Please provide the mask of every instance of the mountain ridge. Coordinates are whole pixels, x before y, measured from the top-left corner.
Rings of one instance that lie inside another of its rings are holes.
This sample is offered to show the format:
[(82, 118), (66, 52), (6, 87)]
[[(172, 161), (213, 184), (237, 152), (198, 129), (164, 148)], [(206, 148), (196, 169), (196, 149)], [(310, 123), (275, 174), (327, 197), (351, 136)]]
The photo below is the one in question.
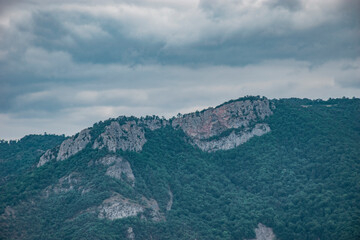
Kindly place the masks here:
[[(92, 128), (68, 138), (57, 136), (35, 136), (11, 143), (0, 143), (1, 169), (10, 169), (1, 172), (0, 197), (0, 239), (238, 239), (275, 239), (324, 239), (355, 239), (360, 235), (359, 228), (360, 211), (357, 204), (360, 200), (360, 158), (359, 146), (360, 134), (360, 99), (333, 99), (326, 101), (299, 99), (270, 100), (260, 112), (270, 109), (272, 113), (262, 119), (260, 114), (255, 114), (258, 99), (251, 99), (248, 114), (238, 115), (239, 121), (233, 121), (230, 105), (242, 110), (246, 100), (232, 101), (217, 108), (210, 108), (205, 111), (190, 114), (190, 135), (175, 121), (174, 125), (157, 117), (151, 118), (121, 117), (94, 124)], [(271, 130), (265, 134), (252, 137), (242, 144), (231, 148), (217, 151), (204, 151), (194, 143), (194, 139), (214, 141), (243, 133), (246, 126), (255, 129), (256, 124), (268, 124)], [(62, 149), (60, 155), (57, 151), (52, 160), (38, 167), (39, 160), (48, 149)], [(141, 145), (141, 150), (120, 142), (130, 140)], [(219, 115), (213, 109), (220, 109), (222, 124), (216, 124)], [(215, 121), (204, 121), (203, 116), (209, 116)], [(78, 142), (82, 149), (75, 147), (74, 142)], [(23, 168), (16, 172), (16, 168), (23, 164)], [(268, 101), (264, 97), (259, 104)], [(128, 137), (131, 132), (135, 136)], [(225, 120), (228, 113), (230, 118)]]
[[(204, 151), (208, 151), (227, 150), (238, 146), (244, 143), (254, 136), (260, 136), (270, 131), (268, 124), (263, 123), (264, 119), (273, 114), (271, 109), (275, 108), (274, 104), (264, 97), (248, 97), (229, 101), (214, 108), (205, 109), (199, 112), (195, 112), (182, 115), (181, 114), (168, 120), (157, 116), (148, 116), (144, 118), (129, 117), (121, 116), (115, 119), (110, 119), (105, 122), (109, 122), (102, 133), (93, 140), (91, 135), (92, 127), (83, 130), (66, 140), (59, 146), (54, 149), (49, 149), (41, 157), (37, 166), (39, 167), (54, 159), (58, 160), (64, 160), (84, 149), (89, 143), (93, 144), (93, 149), (101, 149), (105, 147), (110, 151), (114, 152), (119, 149), (133, 151), (141, 151), (143, 146), (146, 142), (145, 133), (145, 129), (155, 130), (168, 125), (174, 128), (182, 129), (191, 140), (193, 144), (197, 146)], [(224, 136), (219, 139), (213, 138), (225, 132), (229, 134)]]

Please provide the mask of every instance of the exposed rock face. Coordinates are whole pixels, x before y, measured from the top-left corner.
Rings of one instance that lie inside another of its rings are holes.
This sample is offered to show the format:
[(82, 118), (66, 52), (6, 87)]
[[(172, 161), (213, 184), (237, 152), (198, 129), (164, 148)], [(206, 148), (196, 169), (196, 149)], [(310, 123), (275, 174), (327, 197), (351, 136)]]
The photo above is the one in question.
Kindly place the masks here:
[(153, 116), (155, 117), (140, 118), (138, 124), (143, 125), (147, 128), (153, 131), (157, 129), (161, 128), (167, 125), (168, 125), (168, 121), (165, 119), (160, 119), (159, 117)]
[[(172, 123), (172, 126), (176, 128), (181, 128), (189, 137), (193, 139), (193, 143), (203, 150), (206, 151), (227, 150), (235, 147), (247, 141), (254, 136), (259, 136), (270, 131), (270, 127), (266, 124), (262, 122), (265, 118), (273, 114), (268, 99), (258, 99), (256, 100), (252, 100), (236, 101), (224, 104), (216, 108), (210, 108), (201, 112), (192, 113), (175, 118)], [(212, 139), (230, 129), (239, 129), (242, 131), (233, 131), (228, 135), (220, 138)]]
[(257, 124), (252, 128), (246, 128), (246, 129), (239, 132), (233, 131), (227, 136), (209, 141), (196, 139), (195, 138), (194, 142), (198, 147), (204, 151), (213, 152), (213, 151), (222, 150), (228, 150), (236, 147), (246, 142), (251, 138), (255, 136), (260, 136), (268, 132), (270, 132), (270, 127), (266, 124)]
[(143, 212), (145, 208), (139, 204), (138, 204), (134, 202), (129, 199), (127, 199), (118, 194), (116, 194), (116, 195), (103, 201), (103, 202), (99, 207), (99, 213), (98, 217), (101, 218), (106, 218), (112, 220), (124, 218), (133, 216), (137, 216), (139, 213)]
[(135, 176), (134, 176), (129, 162), (120, 157), (114, 156), (107, 156), (97, 161), (105, 166), (109, 166), (106, 172), (106, 175), (113, 177), (117, 179), (122, 179), (123, 175), (127, 178), (122, 180), (126, 180), (131, 183), (132, 186), (136, 185), (135, 184)]
[[(58, 161), (67, 159), (82, 150), (91, 142), (93, 149), (106, 149), (114, 153), (118, 150), (140, 152), (147, 141), (145, 137), (145, 129), (155, 130), (166, 126), (171, 123), (172, 127), (182, 129), (190, 138), (192, 144), (196, 145), (204, 151), (212, 152), (219, 150), (226, 150), (234, 148), (244, 143), (254, 136), (260, 136), (270, 131), (269, 125), (264, 122), (265, 118), (273, 114), (274, 105), (270, 103), (268, 99), (264, 98), (248, 98), (246, 99), (240, 99), (223, 104), (215, 108), (210, 108), (203, 111), (182, 115), (169, 121), (155, 116), (151, 117), (140, 118), (130, 117), (132, 118), (121, 117), (111, 120), (110, 124), (106, 126), (104, 131), (91, 139), (91, 129), (85, 129), (78, 134), (64, 141), (61, 145), (54, 149), (48, 150), (41, 156), (37, 166), (39, 167), (50, 161), (55, 159)], [(117, 178), (123, 173), (128, 174), (128, 178), (131, 179), (131, 174), (126, 172), (130, 167), (127, 162), (123, 162), (110, 168), (108, 174)]]
[(252, 240), (275, 240), (276, 238), (275, 234), (273, 232), (272, 228), (267, 227), (264, 225), (260, 223), (259, 223), (257, 228), (255, 230), (256, 238), (254, 239), (249, 239)]
[(105, 147), (110, 151), (114, 152), (117, 150), (141, 151), (143, 146), (146, 142), (144, 129), (138, 125), (135, 121), (129, 121), (122, 125), (120, 125), (118, 121), (113, 121), (108, 127), (107, 125), (105, 132), (100, 135), (95, 141), (93, 145), (93, 149), (101, 149)]
[(37, 167), (39, 167), (52, 160), (56, 159), (57, 161), (61, 161), (66, 159), (74, 155), (80, 151), (84, 149), (91, 140), (90, 129), (83, 129), (79, 134), (72, 137), (63, 141), (61, 145), (54, 149), (50, 149), (45, 152), (40, 158), (39, 163), (38, 161)]
[(64, 141), (60, 146), (58, 154), (56, 159), (59, 160), (64, 160), (74, 155), (80, 151), (84, 149), (91, 140), (90, 129), (83, 129), (78, 135)]
[(58, 148), (57, 150), (53, 149), (48, 149), (40, 158), (39, 163), (38, 161), (37, 167), (39, 167), (50, 161), (54, 159), (56, 159), (56, 155), (58, 151)]
[(135, 235), (133, 231), (133, 228), (131, 227), (130, 226), (127, 230), (127, 238), (131, 240), (134, 240), (135, 239)]
[(145, 204), (145, 205), (150, 211), (151, 219), (154, 221), (160, 221), (165, 220), (165, 219), (164, 215), (160, 212), (160, 209), (156, 200), (152, 199), (149, 200), (144, 197), (142, 199)]
[(66, 193), (73, 190), (80, 191), (83, 193), (85, 193), (89, 191), (89, 189), (85, 189), (81, 184), (81, 177), (80, 173), (74, 172), (70, 173), (70, 174), (59, 179), (57, 184), (48, 186), (48, 187), (43, 190), (43, 193), (44, 197), (48, 197), (51, 193), (57, 194)]
[(113, 193), (115, 195), (103, 201), (103, 203), (98, 207), (99, 213), (98, 218), (104, 218), (112, 220), (124, 218), (129, 217), (136, 216), (140, 214), (143, 219), (146, 219), (143, 214), (147, 209), (150, 214), (151, 220), (156, 221), (166, 220), (163, 215), (160, 211), (160, 209), (156, 200), (143, 197), (139, 203), (130, 199), (125, 198), (117, 193)]
[(169, 211), (171, 210), (173, 203), (173, 194), (169, 188), (168, 194), (169, 192), (169, 200), (167, 204), (166, 210)]

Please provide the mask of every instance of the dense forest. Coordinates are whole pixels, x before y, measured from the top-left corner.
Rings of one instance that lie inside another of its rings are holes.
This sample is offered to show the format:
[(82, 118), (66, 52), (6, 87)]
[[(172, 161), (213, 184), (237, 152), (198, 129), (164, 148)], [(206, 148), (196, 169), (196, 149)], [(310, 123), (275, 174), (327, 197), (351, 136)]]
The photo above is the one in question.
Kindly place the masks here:
[[(128, 228), (132, 227), (135, 239), (246, 239), (255, 238), (254, 230), (259, 222), (271, 228), (278, 239), (303, 239), (310, 240), (325, 239), (354, 240), (360, 238), (360, 99), (330, 99), (326, 100), (290, 99), (271, 100), (276, 107), (266, 121), (272, 129), (269, 133), (253, 138), (236, 148), (224, 151), (204, 152), (190, 144), (183, 131), (169, 126), (145, 133), (147, 141), (140, 152), (120, 151), (113, 153), (129, 161), (137, 183), (132, 187), (128, 182), (107, 176), (105, 166), (95, 164), (95, 160), (107, 155), (109, 151), (94, 149), (90, 146), (64, 161), (53, 161), (37, 169), (36, 165), (44, 151), (60, 144), (66, 137), (51, 135), (29, 135), (18, 141), (0, 142), (0, 239), (129, 239)], [(98, 218), (96, 212), (89, 210), (111, 196), (114, 191), (129, 199), (155, 199), (164, 218), (158, 222), (149, 219), (136, 216), (113, 220)], [(79, 177), (75, 185), (66, 191), (54, 193), (46, 190), (51, 186), (56, 186), (61, 178), (76, 173)], [(93, 125), (92, 133), (102, 132), (107, 121)], [(173, 201), (171, 210), (167, 210), (171, 197)]]

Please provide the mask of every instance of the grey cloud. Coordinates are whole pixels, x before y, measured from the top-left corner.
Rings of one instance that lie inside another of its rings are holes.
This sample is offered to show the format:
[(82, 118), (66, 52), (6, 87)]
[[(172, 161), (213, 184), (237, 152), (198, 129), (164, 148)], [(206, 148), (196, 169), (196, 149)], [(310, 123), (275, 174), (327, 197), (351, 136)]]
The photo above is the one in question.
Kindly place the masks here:
[[(244, 65), (274, 58), (294, 58), (307, 61), (322, 62), (333, 59), (358, 57), (359, 51), (359, 46), (358, 42), (359, 30), (349, 26), (341, 21), (333, 22), (331, 12), (319, 13), (319, 17), (323, 22), (308, 27), (302, 20), (294, 17), (302, 15), (285, 12), (287, 17), (282, 16), (283, 12), (271, 9), (275, 6), (283, 6), (287, 9), (302, 11), (301, 1), (269, 1), (261, 8), (247, 12), (246, 6), (242, 8), (238, 6), (242, 1), (213, 1), (200, 1), (199, 7), (206, 12), (213, 12), (218, 20), (204, 17), (195, 9), (191, 12), (175, 6), (173, 10), (169, 10), (169, 21), (175, 26), (175, 30), (159, 30), (164, 23), (160, 21), (160, 26), (156, 28), (157, 21), (147, 21), (145, 17), (135, 18), (136, 14), (148, 17), (147, 7), (152, 5), (147, 1), (139, 1), (135, 3), (143, 8), (136, 8), (128, 11), (139, 11), (139, 13), (128, 14), (128, 18), (119, 18), (117, 14), (106, 14), (107, 9), (99, 10), (97, 16), (87, 8), (78, 10), (69, 8), (63, 9), (61, 3), (58, 8), (43, 8), (31, 12), (31, 21), (13, 26), (19, 32), (13, 37), (26, 36), (26, 43), (21, 42), (17, 39), (8, 39), (8, 44), (2, 44), (5, 48), (11, 45), (21, 51), (28, 45), (43, 48), (49, 51), (61, 51), (69, 53), (74, 60), (80, 62), (105, 63), (120, 63), (128, 65), (147, 64), (182, 65)], [(186, 27), (178, 27), (180, 17), (187, 17), (195, 22), (184, 22), (190, 25)], [(184, 39), (184, 44), (173, 43), (173, 35), (177, 34)], [(341, 9), (352, 9), (345, 4)], [(335, 17), (340, 17), (344, 14), (338, 12)], [(170, 16), (171, 11), (175, 12), (174, 17)], [(4, 29), (3, 35), (8, 35)], [(243, 23), (248, 21), (248, 26)], [(159, 11), (155, 14), (163, 14)]]
[[(41, 131), (42, 126), (49, 126), (48, 132), (55, 131), (67, 133), (77, 131), (101, 119), (123, 115), (138, 115), (154, 114), (170, 116), (175, 114), (218, 104), (229, 99), (251, 94), (272, 97), (299, 97), (322, 98), (342, 96), (359, 96), (359, 46), (359, 1), (316, 1), (305, 8), (305, 2), (310, 0), (286, 1), (272, 0), (264, 1), (233, 1), (165, 1), (103, 1), (100, 6), (98, 1), (63, 1), (33, 0), (29, 1), (0, 1), (0, 126), (13, 126), (13, 130), (29, 121), (28, 131), (23, 126), (21, 132)], [(0, 133), (5, 132), (4, 127), (0, 127)]]
[(360, 89), (360, 78), (356, 76), (345, 76), (337, 78), (335, 80), (337, 83), (338, 84), (345, 88), (356, 88)]
[(288, 9), (292, 11), (298, 11), (302, 9), (303, 8), (303, 4), (301, 0), (272, 0), (268, 1), (269, 6), (274, 7), (282, 7)]
[[(10, 125), (14, 134), (18, 131), (30, 133), (35, 132), (41, 133), (45, 131), (49, 132), (72, 134), (86, 127), (91, 126), (94, 122), (121, 115), (128, 115), (143, 116), (147, 114), (156, 114), (162, 116), (171, 117), (179, 112), (184, 113), (220, 104), (224, 101), (246, 95), (264, 95), (270, 98), (293, 97), (323, 98), (349, 96), (360, 96), (360, 89), (344, 85), (334, 84), (334, 75), (338, 77), (335, 81), (350, 82), (349, 78), (343, 80), (340, 76), (351, 77), (358, 71), (359, 61), (351, 61), (329, 62), (313, 68), (309, 62), (301, 62), (294, 60), (276, 60), (240, 67), (218, 66), (210, 66), (194, 69), (183, 67), (163, 66), (159, 65), (143, 67), (138, 67), (135, 71), (125, 66), (119, 66), (111, 68), (105, 65), (93, 65), (94, 73), (104, 75), (111, 71), (125, 79), (133, 79), (131, 84), (124, 81), (118, 81), (112, 78), (99, 84), (99, 81), (65, 83), (60, 83), (46, 88), (42, 91), (35, 91), (23, 94), (14, 99), (15, 105), (12, 111), (0, 114), (0, 133), (9, 131)], [(84, 67), (74, 62), (73, 76), (77, 75)], [(352, 83), (356, 83), (356, 78)]]

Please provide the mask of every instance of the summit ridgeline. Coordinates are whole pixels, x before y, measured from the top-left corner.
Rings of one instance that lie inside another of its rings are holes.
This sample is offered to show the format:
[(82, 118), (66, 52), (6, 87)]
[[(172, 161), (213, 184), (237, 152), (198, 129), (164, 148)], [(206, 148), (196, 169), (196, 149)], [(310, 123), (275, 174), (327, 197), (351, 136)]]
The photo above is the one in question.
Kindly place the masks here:
[(42, 155), (37, 166), (39, 167), (52, 160), (62, 161), (70, 157), (83, 150), (90, 144), (93, 149), (106, 149), (111, 152), (115, 152), (118, 150), (139, 152), (147, 141), (145, 131), (147, 129), (152, 131), (166, 126), (170, 126), (176, 129), (182, 129), (189, 139), (189, 142), (204, 151), (211, 152), (219, 150), (228, 150), (236, 147), (246, 142), (251, 138), (255, 136), (260, 136), (270, 131), (269, 125), (265, 122), (266, 118), (273, 114), (272, 110), (276, 107), (265, 98), (249, 97), (230, 101), (214, 108), (210, 108), (197, 112), (177, 116), (169, 120), (161, 119), (156, 116), (142, 118), (128, 117), (121, 117), (106, 121), (105, 125), (101, 133), (94, 133), (91, 128), (86, 129), (66, 140), (59, 146), (48, 150)]

